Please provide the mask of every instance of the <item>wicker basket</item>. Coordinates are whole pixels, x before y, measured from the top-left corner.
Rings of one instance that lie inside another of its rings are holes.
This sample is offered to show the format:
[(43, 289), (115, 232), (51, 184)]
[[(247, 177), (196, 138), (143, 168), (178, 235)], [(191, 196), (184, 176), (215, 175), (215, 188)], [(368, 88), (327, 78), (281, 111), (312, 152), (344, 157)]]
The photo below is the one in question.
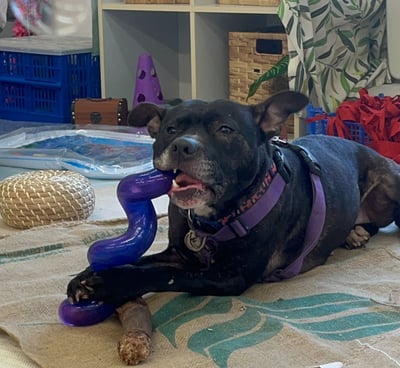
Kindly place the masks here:
[(90, 216), (94, 209), (95, 201), (94, 191), (90, 184), (89, 180), (81, 174), (73, 172), (60, 170), (40, 170), (14, 175), (7, 178), (0, 182), (0, 214), (7, 225), (21, 229), (25, 229), (41, 225), (46, 225), (54, 222), (83, 220)]
[(259, 6), (268, 6), (272, 7), (274, 6), (278, 6), (280, 2), (280, 0), (217, 0), (218, 3), (224, 5), (238, 5)]
[(189, 0), (125, 0), (125, 4), (189, 4)]
[[(229, 32), (229, 91), (231, 100), (239, 102), (252, 104), (262, 102), (275, 93), (289, 88), (287, 77), (279, 77), (263, 83), (259, 88), (256, 93), (246, 101), (250, 85), (279, 61), (283, 56), (288, 54), (287, 37), (285, 33), (243, 32)], [(287, 133), (293, 134), (293, 117), (286, 123)]]

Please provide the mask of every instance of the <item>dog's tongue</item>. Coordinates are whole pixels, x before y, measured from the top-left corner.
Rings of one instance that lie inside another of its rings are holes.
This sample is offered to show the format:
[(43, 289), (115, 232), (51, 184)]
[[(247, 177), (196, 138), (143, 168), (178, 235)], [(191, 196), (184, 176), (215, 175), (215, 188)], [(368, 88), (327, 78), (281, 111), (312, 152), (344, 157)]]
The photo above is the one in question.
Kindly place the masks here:
[(193, 209), (205, 206), (212, 196), (212, 192), (205, 183), (186, 174), (181, 172), (176, 177), (173, 182), (172, 188), (169, 192), (170, 197), (172, 202), (179, 207), (183, 209)]
[(171, 192), (176, 192), (191, 189), (195, 189), (202, 190), (204, 186), (204, 184), (200, 181), (184, 173), (180, 173), (174, 180), (174, 184), (171, 189)]

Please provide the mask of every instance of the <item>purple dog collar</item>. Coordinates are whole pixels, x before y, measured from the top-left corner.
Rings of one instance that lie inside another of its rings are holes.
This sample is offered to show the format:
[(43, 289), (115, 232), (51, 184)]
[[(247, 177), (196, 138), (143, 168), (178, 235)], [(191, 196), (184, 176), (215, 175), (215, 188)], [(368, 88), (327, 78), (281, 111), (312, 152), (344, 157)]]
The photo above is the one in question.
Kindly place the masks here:
[(271, 182), (267, 190), (257, 202), (253, 204), (250, 208), (232, 221), (223, 226), (220, 230), (213, 234), (206, 233), (196, 229), (194, 230), (197, 236), (201, 238), (206, 238), (209, 240), (216, 242), (225, 242), (237, 238), (245, 237), (253, 227), (254, 228), (273, 208), (279, 199), (285, 187), (286, 183), (280, 174), (276, 173)]

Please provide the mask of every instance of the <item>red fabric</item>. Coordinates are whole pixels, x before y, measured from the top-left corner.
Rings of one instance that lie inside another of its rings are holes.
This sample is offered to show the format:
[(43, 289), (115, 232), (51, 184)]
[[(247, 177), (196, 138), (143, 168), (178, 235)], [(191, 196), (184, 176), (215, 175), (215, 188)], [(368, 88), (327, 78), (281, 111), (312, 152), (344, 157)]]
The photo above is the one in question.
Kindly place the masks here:
[(15, 20), (13, 28), (13, 33), (15, 37), (22, 37), (32, 35), (34, 34), (30, 32), (17, 20)]
[(382, 97), (370, 96), (365, 88), (359, 91), (360, 98), (356, 100), (345, 101), (337, 107), (336, 116), (328, 117), (327, 130), (327, 134), (332, 135), (336, 135), (345, 138), (352, 139), (349, 130), (346, 126), (344, 121), (356, 122), (360, 123), (371, 140), (371, 147), (383, 155), (393, 159), (400, 164), (400, 96), (391, 97), (389, 96)]

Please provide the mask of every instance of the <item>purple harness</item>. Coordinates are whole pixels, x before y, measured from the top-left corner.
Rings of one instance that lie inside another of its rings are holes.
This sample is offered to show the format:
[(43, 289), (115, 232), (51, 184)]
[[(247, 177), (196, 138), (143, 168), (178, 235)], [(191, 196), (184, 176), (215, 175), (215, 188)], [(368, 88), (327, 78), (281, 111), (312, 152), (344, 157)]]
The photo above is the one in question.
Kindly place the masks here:
[[(191, 229), (185, 238), (185, 243), (187, 247), (193, 251), (198, 252), (204, 249), (204, 255), (205, 261), (209, 261), (211, 248), (216, 246), (220, 242), (225, 242), (236, 238), (240, 238), (245, 236), (271, 211), (278, 201), (286, 186), (285, 174), (281, 175), (280, 168), (283, 168), (283, 159), (282, 162), (277, 164), (278, 169), (264, 194), (251, 207), (228, 223), (216, 232), (212, 234), (204, 232), (198, 229), (194, 228), (192, 221), (189, 221)], [(326, 210), (325, 196), (320, 178), (320, 171), (317, 163), (310, 154), (302, 147), (278, 140), (280, 141), (272, 141), (277, 145), (282, 145), (290, 148), (300, 156), (309, 168), (313, 191), (313, 203), (311, 213), (307, 227), (303, 249), (300, 255), (293, 262), (283, 269), (277, 269), (270, 275), (266, 281), (278, 281), (296, 276), (301, 270), (305, 258), (316, 246), (320, 237), (325, 222)], [(284, 157), (277, 147), (279, 153), (279, 157)]]

